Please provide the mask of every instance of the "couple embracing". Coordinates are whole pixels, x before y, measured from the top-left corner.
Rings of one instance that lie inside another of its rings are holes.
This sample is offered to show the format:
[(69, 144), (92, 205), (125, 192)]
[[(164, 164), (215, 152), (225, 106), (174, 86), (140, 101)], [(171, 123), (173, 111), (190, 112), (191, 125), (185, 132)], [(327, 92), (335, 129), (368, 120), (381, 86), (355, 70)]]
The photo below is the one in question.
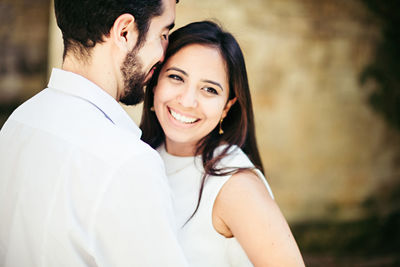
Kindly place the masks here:
[[(265, 177), (255, 138), (253, 114), (244, 58), (236, 39), (215, 23), (207, 21), (191, 23), (169, 34), (174, 25), (176, 0), (54, 0), (57, 23), (63, 34), (64, 50), (62, 69), (53, 69), (48, 87), (16, 109), (0, 131), (0, 266), (221, 266), (304, 266), (302, 258), (290, 230), (275, 201)], [(140, 129), (130, 118), (117, 102), (134, 105), (145, 99)]]

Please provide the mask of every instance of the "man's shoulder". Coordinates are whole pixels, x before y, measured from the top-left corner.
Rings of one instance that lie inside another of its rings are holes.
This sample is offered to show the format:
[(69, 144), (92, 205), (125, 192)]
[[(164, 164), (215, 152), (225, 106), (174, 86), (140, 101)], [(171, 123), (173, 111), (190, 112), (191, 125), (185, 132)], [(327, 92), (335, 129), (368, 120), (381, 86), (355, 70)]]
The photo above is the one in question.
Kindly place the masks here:
[(139, 136), (131, 131), (118, 127), (111, 121), (95, 106), (82, 99), (74, 97), (70, 97), (45, 89), (28, 100), (15, 110), (4, 127), (32, 129), (37, 135), (45, 135), (52, 139), (57, 141), (60, 146), (76, 148), (77, 153), (82, 153), (90, 157), (95, 157), (102, 161), (112, 162), (117, 161), (121, 162), (129, 158), (135, 158), (137, 162), (141, 162), (141, 158), (153, 158), (156, 162), (159, 157), (157, 152), (144, 142), (140, 140)]
[[(123, 129), (117, 128), (111, 128), (108, 132), (104, 132), (102, 136), (106, 142), (108, 149), (113, 150), (125, 157), (130, 157), (137, 158), (139, 161), (141, 157), (152, 157), (156, 160), (160, 159), (161, 160), (159, 155), (157, 151), (152, 148), (151, 146), (144, 142), (137, 136)], [(102, 142), (102, 139), (97, 141)]]

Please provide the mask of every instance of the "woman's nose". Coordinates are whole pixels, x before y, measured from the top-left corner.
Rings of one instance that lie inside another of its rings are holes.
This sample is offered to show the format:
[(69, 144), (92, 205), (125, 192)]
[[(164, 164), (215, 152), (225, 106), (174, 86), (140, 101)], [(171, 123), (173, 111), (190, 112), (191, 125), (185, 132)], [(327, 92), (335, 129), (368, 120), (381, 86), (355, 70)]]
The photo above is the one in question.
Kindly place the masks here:
[(188, 87), (183, 89), (179, 97), (179, 103), (184, 107), (192, 108), (197, 107), (197, 94), (195, 89), (193, 88)]

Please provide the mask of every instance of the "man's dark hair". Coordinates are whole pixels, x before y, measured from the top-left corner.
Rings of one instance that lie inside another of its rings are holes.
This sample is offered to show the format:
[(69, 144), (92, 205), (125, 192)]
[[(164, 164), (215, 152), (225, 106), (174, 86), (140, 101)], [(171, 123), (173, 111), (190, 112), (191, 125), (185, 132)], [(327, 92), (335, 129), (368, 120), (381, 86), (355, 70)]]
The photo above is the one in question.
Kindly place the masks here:
[(55, 12), (58, 26), (62, 32), (64, 43), (64, 59), (68, 51), (73, 50), (79, 56), (86, 59), (90, 54), (90, 49), (98, 43), (104, 42), (103, 36), (109, 36), (110, 30), (117, 18), (121, 15), (127, 13), (134, 16), (139, 35), (136, 47), (138, 47), (145, 41), (147, 32), (149, 28), (151, 19), (162, 14), (163, 10), (162, 0), (54, 0)]

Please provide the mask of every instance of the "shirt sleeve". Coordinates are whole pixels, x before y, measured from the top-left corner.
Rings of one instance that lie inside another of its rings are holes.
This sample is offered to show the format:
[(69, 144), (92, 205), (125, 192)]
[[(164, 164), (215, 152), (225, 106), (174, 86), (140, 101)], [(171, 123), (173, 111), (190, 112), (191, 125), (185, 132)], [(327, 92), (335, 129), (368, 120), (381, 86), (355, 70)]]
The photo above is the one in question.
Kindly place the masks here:
[(93, 222), (93, 242), (92, 247), (96, 263), (100, 266), (126, 267), (131, 266), (169, 266), (174, 267), (187, 266), (185, 258), (176, 236), (176, 226), (174, 218), (170, 190), (165, 176), (165, 172), (160, 158), (151, 153), (134, 157), (122, 164), (121, 168), (113, 175), (106, 186), (102, 197), (99, 201)]

